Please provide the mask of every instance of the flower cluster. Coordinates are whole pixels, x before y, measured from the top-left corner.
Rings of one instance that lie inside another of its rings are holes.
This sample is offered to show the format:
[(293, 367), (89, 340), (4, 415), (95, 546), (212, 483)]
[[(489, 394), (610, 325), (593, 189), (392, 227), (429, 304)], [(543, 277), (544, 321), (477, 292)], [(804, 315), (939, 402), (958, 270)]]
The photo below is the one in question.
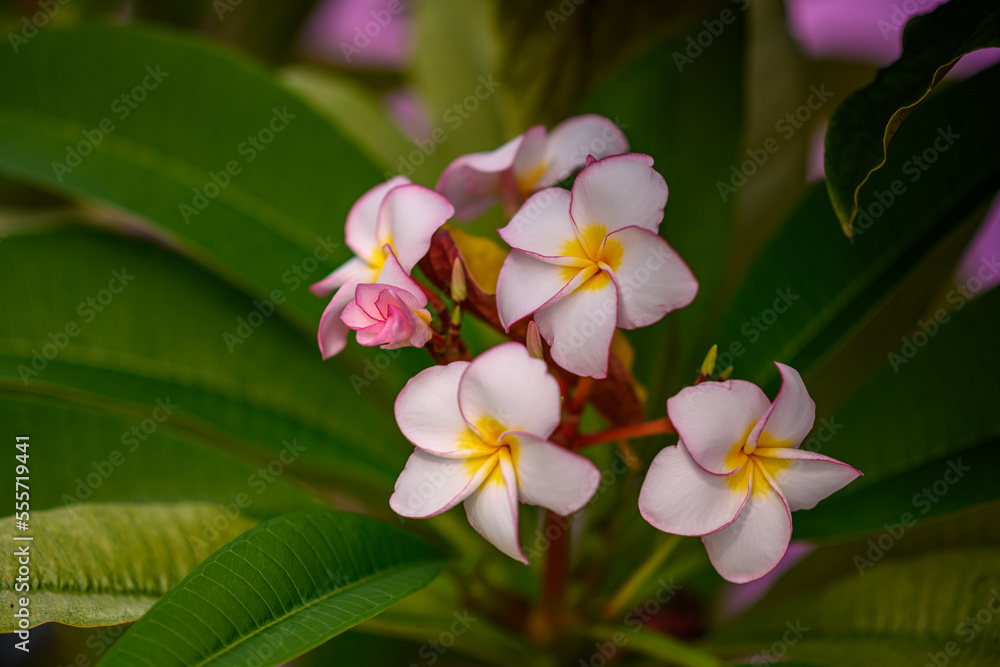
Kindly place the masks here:
[[(527, 564), (518, 536), (519, 504), (537, 505), (563, 517), (580, 511), (596, 494), (601, 477), (596, 465), (576, 451), (584, 446), (657, 433), (677, 433), (680, 442), (661, 451), (652, 462), (638, 498), (640, 514), (655, 528), (680, 535), (702, 536), (711, 561), (722, 576), (737, 583), (757, 579), (773, 569), (788, 548), (792, 511), (811, 507), (861, 474), (835, 459), (798, 449), (812, 427), (815, 408), (797, 371), (777, 363), (784, 385), (772, 405), (757, 386), (740, 380), (710, 380), (711, 370), (667, 402), (668, 418), (637, 425), (594, 397), (629, 396), (642, 410), (634, 382), (620, 364), (612, 368), (612, 343), (616, 330), (648, 326), (692, 302), (699, 289), (693, 272), (659, 233), (669, 189), (648, 155), (632, 153), (618, 128), (605, 118), (590, 115), (569, 119), (551, 130), (535, 126), (492, 152), (470, 154), (452, 162), (433, 191), (397, 176), (365, 193), (349, 211), (344, 235), (355, 257), (311, 288), (318, 296), (333, 294), (320, 322), (319, 343), (324, 359), (342, 351), (351, 329), (362, 346), (425, 347), (438, 364), (412, 377), (394, 404), (397, 424), (414, 447), (389, 503), (403, 517), (428, 518), (463, 502), (470, 525), (503, 553)], [(446, 227), (448, 220), (472, 218), (500, 201), (510, 220), (498, 233), (510, 247), (500, 264), (494, 296), (476, 285)], [(462, 312), (475, 313), (511, 339), (472, 358), (461, 340)], [(576, 431), (588, 400), (612, 423), (607, 433), (581, 435)], [(556, 185), (578, 172), (569, 190)]]

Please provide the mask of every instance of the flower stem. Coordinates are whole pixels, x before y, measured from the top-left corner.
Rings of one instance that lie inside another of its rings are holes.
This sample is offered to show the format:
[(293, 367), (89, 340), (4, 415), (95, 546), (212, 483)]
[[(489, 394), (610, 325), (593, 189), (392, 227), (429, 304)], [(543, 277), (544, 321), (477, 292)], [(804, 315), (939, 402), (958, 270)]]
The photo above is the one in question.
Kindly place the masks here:
[(668, 534), (649, 557), (619, 589), (613, 597), (606, 605), (603, 612), (604, 619), (610, 619), (621, 613), (632, 600), (635, 595), (661, 567), (681, 542), (681, 536)]
[(660, 434), (677, 433), (668, 416), (639, 424), (614, 428), (578, 437), (576, 444), (578, 448), (620, 440), (642, 437)]
[(567, 539), (568, 527), (565, 522), (569, 519), (560, 519), (554, 512), (546, 511), (546, 534), (550, 525), (556, 529), (546, 554), (546, 559), (543, 577), (541, 606), (545, 633), (551, 641), (562, 632), (562, 615), (568, 575), (568, 543)]

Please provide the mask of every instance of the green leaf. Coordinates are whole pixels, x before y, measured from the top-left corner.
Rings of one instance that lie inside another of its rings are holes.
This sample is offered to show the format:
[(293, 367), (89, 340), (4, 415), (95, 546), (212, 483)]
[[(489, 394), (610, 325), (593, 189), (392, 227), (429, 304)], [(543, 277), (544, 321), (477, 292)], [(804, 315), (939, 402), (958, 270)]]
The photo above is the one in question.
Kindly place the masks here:
[(212, 665), (245, 665), (254, 660), (272, 666), (292, 659), (362, 621), (377, 614), (431, 582), (446, 565), (440, 555), (420, 541), (396, 529), (362, 516), (335, 512), (300, 512), (277, 518), (253, 528), (209, 557), (166, 595), (112, 647), (102, 665), (145, 665), (190, 667)]
[[(845, 233), (851, 237), (861, 189), (872, 173), (885, 165), (888, 147), (906, 117), (930, 92), (965, 53), (984, 48), (1000, 46), (1000, 6), (989, 0), (951, 0), (928, 14), (916, 17), (907, 23), (903, 36), (903, 51), (898, 60), (880, 71), (873, 83), (855, 93), (842, 104), (831, 118), (826, 137), (825, 166), (829, 196)], [(925, 142), (934, 142), (932, 132), (925, 135)], [(977, 141), (975, 137), (967, 136), (967, 141)]]
[(994, 475), (1000, 463), (1000, 413), (996, 409), (996, 398), (1000, 393), (1000, 355), (995, 346), (996, 332), (1000, 325), (1000, 291), (993, 291), (969, 303), (956, 288), (950, 295), (961, 300), (960, 309), (938, 321), (929, 316), (929, 335), (918, 329), (909, 340), (926, 341), (922, 348), (911, 343), (889, 353), (892, 360), (835, 415), (836, 430), (822, 450), (862, 470), (866, 475), (809, 511), (795, 514), (795, 537), (840, 535), (877, 530), (906, 514), (918, 520), (1000, 498)]
[(650, 154), (671, 191), (660, 233), (683, 257), (699, 280), (699, 292), (693, 304), (669, 315), (655, 325), (630, 334), (638, 353), (648, 360), (635, 370), (649, 390), (648, 407), (660, 412), (666, 398), (683, 384), (693, 381), (703, 357), (712, 343), (701, 336), (713, 301), (720, 298), (720, 286), (735, 215), (735, 198), (721, 196), (716, 182), (727, 179), (739, 151), (743, 109), (743, 60), (745, 16), (734, 11), (733, 20), (692, 64), (677, 60), (687, 45), (688, 34), (661, 43), (622, 71), (586, 105), (586, 110), (600, 113), (620, 123), (633, 151)]
[(345, 215), (357, 197), (383, 179), (377, 169), (320, 114), (255, 65), (221, 49), (159, 29), (86, 26), (42, 30), (21, 53), (0, 52), (0, 171), (66, 195), (109, 203), (149, 220), (181, 250), (261, 300), (279, 291), (286, 300), (277, 310), (307, 333), (314, 333), (324, 302), (304, 289), (350, 257), (342, 243)]
[[(899, 149), (873, 178), (873, 191), (887, 203), (863, 207), (876, 214), (856, 230), (853, 240), (845, 239), (837, 230), (830, 202), (819, 187), (813, 190), (753, 262), (735, 292), (716, 336), (705, 343), (719, 343), (718, 366), (736, 365), (734, 376), (755, 382), (773, 396), (779, 383), (773, 360), (797, 368), (808, 381), (840, 364), (842, 380), (854, 386), (886, 359), (884, 353), (898, 346), (899, 337), (911, 330), (952, 267), (942, 257), (926, 265), (1000, 185), (1000, 152), (990, 147), (1000, 145), (1000, 130), (992, 110), (979, 102), (1000, 84), (1000, 68), (994, 67), (927, 100), (918, 116), (900, 130), (896, 140)], [(959, 135), (927, 171), (912, 174), (905, 167), (910, 154), (923, 151), (935, 128), (950, 128)], [(880, 334), (866, 341), (869, 350), (884, 350), (871, 358), (853, 357), (848, 365), (840, 357), (870, 322), (877, 322), (884, 312), (893, 316), (882, 318)], [(900, 310), (896, 292), (909, 281), (919, 280), (931, 270), (940, 278), (905, 299)], [(823, 414), (830, 414), (836, 401), (814, 395)]]
[[(422, 352), (410, 349), (394, 356), (380, 351), (366, 359), (344, 355), (324, 363), (314, 345), (280, 317), (264, 317), (251, 299), (185, 259), (150, 244), (78, 230), (9, 239), (0, 244), (0, 280), (8, 289), (0, 309), (0, 389), (37, 401), (73, 404), (110, 413), (117, 419), (102, 422), (100, 434), (82, 427), (97, 417), (72, 417), (88, 449), (67, 452), (78, 437), (72, 427), (45, 417), (45, 410), (30, 410), (41, 417), (37, 428), (50, 431), (54, 470), (49, 475), (55, 494), (76, 488), (75, 475), (85, 479), (93, 461), (106, 460), (112, 449), (127, 453), (141, 448), (139, 461), (150, 461), (149, 474), (156, 474), (157, 448), (143, 445), (151, 427), (184, 441), (183, 448), (208, 449), (250, 459), (244, 481), (257, 467), (270, 465), (353, 491), (365, 490), (372, 503), (382, 506), (410, 449), (389, 418), (396, 388), (379, 367), (401, 365), (409, 352), (418, 361)], [(165, 465), (183, 480), (186, 463), (181, 459)], [(56, 463), (64, 454), (81, 464), (76, 470)], [(122, 288), (114, 272), (129, 283)], [(165, 415), (163, 401), (173, 406)]]
[[(0, 564), (0, 607), (8, 611), (20, 598), (29, 597), (30, 627), (52, 621), (79, 626), (109, 625), (136, 620), (161, 596), (213, 551), (256, 523), (243, 516), (227, 522), (225, 528), (206, 540), (193, 537), (201, 532), (203, 524), (217, 519), (221, 510), (215, 505), (196, 503), (166, 504), (123, 504), (88, 504), (31, 513), (28, 532), (15, 530), (14, 516), (4, 517), (0, 538), (14, 550), (27, 549), (30, 577), (25, 583), (18, 580), (19, 558), (4, 558)], [(19, 620), (6, 612), (0, 624), (0, 632), (14, 632)], [(14, 589), (27, 582), (29, 589)], [(29, 535), (31, 540), (14, 541)]]

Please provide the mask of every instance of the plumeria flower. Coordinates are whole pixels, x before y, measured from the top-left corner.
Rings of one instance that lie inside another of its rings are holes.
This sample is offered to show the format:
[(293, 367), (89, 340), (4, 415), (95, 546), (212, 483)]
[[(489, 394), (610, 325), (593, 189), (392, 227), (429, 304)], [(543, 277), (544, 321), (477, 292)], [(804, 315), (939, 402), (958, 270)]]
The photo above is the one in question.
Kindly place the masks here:
[(354, 300), (347, 304), (341, 315), (342, 322), (351, 329), (356, 331), (358, 343), (365, 346), (379, 345), (384, 349), (394, 349), (407, 346), (422, 347), (434, 334), (430, 327), (431, 313), (425, 308), (428, 298), (417, 283), (404, 272), (394, 254), (391, 250), (375, 283), (357, 285)]
[(409, 381), (395, 401), (395, 417), (403, 433), (416, 448), (397, 481), (389, 503), (393, 510), (404, 517), (421, 518), (436, 515), (464, 501), (468, 521), (482, 536), (512, 558), (527, 563), (518, 538), (519, 502), (544, 507), (560, 515), (570, 515), (584, 506), (596, 491), (601, 477), (598, 469), (588, 460), (546, 440), (560, 423), (560, 392), (544, 361), (531, 357), (523, 344), (510, 342), (496, 346), (470, 362), (460, 361), (424, 370)]
[(598, 158), (623, 153), (628, 150), (628, 142), (616, 125), (606, 118), (590, 114), (567, 119), (548, 132), (542, 125), (534, 126), (493, 151), (469, 154), (455, 159), (442, 174), (435, 189), (455, 205), (458, 219), (471, 219), (498, 201), (504, 201), (510, 211), (514, 211), (534, 192), (556, 184), (584, 165), (589, 154)]
[(499, 318), (506, 329), (531, 313), (557, 364), (572, 373), (601, 378), (606, 376), (611, 342), (616, 327), (631, 329), (652, 324), (672, 310), (688, 305), (697, 293), (698, 282), (681, 257), (657, 234), (668, 193), (664, 179), (652, 169), (653, 159), (643, 154), (624, 154), (592, 162), (577, 177), (570, 192), (559, 188), (546, 189), (532, 196), (499, 235), (514, 249), (506, 258), (500, 271), (497, 288)]
[(405, 275), (409, 275), (413, 268), (428, 251), (432, 234), (453, 215), (454, 209), (446, 199), (428, 188), (410, 183), (408, 179), (400, 176), (374, 187), (359, 198), (348, 213), (345, 230), (346, 243), (356, 256), (310, 288), (315, 295), (324, 296), (337, 290), (321, 317), (318, 339), (324, 360), (338, 353), (346, 346), (348, 327), (341, 319), (342, 312), (354, 298), (357, 285), (376, 283), (388, 257), (393, 254)]
[(683, 390), (667, 401), (668, 414), (681, 440), (678, 445), (665, 448), (653, 461), (639, 496), (639, 510), (646, 520), (661, 531), (688, 536), (701, 536), (714, 567), (727, 580), (741, 584), (760, 578), (772, 570), (786, 553), (791, 537), (791, 511), (809, 509), (862, 474), (853, 467), (823, 455), (798, 448), (814, 424), (815, 407), (797, 370), (776, 362), (782, 378), (781, 390), (772, 405), (757, 385), (744, 381), (706, 382)]

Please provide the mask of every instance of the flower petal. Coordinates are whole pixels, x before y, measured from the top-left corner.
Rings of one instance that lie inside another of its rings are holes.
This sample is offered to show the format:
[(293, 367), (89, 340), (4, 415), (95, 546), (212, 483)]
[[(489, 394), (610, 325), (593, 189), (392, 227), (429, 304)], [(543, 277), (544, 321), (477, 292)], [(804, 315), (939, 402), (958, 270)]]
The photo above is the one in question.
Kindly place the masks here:
[(471, 219), (499, 200), (502, 186), (500, 174), (511, 168), (525, 135), (519, 135), (493, 151), (469, 154), (458, 158), (448, 165), (440, 177), (435, 189), (454, 205), (456, 217), (463, 220)]
[(368, 262), (358, 257), (353, 257), (321, 280), (310, 286), (310, 292), (317, 296), (326, 296), (332, 293), (346, 282), (353, 276), (364, 270), (369, 268)]
[(786, 500), (791, 511), (813, 508), (818, 502), (844, 487), (863, 473), (849, 465), (818, 453), (787, 447), (758, 447), (754, 452), (754, 456), (763, 464)]
[(770, 447), (798, 447), (812, 428), (815, 417), (815, 402), (811, 399), (799, 373), (787, 365), (775, 362), (782, 377), (781, 389), (767, 413), (763, 416), (749, 437), (748, 442), (751, 446)]
[(400, 264), (393, 251), (390, 251), (380, 271), (376, 282), (381, 285), (386, 285), (396, 287), (404, 291), (413, 298), (413, 302), (419, 307), (425, 306), (428, 301), (428, 297), (417, 282), (410, 277)]
[(583, 228), (592, 224), (601, 224), (610, 233), (629, 226), (638, 226), (656, 233), (663, 218), (663, 211), (669, 191), (662, 176), (652, 169), (653, 159), (647, 155), (631, 153), (601, 159), (587, 167), (578, 175), (572, 188), (571, 214), (578, 227)]
[(518, 535), (518, 520), (517, 479), (512, 463), (507, 455), (499, 455), (497, 465), (476, 491), (465, 500), (465, 507), (469, 522), (484, 538), (510, 557), (527, 565), (528, 561), (520, 546)]
[(717, 531), (734, 522), (749, 497), (749, 466), (733, 475), (726, 477), (713, 475), (700, 468), (680, 444), (663, 449), (654, 459), (640, 491), (639, 502), (640, 513), (646, 521), (661, 531), (686, 536), (701, 536)]
[(619, 291), (618, 326), (627, 329), (647, 326), (659, 320), (668, 312), (686, 306), (692, 302), (698, 290), (698, 282), (689, 268), (676, 252), (659, 235), (638, 227), (627, 227), (609, 235), (606, 243), (616, 241), (621, 244), (623, 251), (620, 263), (614, 272)]
[(352, 276), (334, 295), (322, 314), (318, 332), (318, 341), (323, 360), (329, 358), (340, 352), (346, 345), (349, 329), (341, 319), (341, 315), (348, 304), (354, 300), (357, 285), (375, 280), (372, 269), (365, 269)]
[(702, 537), (712, 564), (725, 579), (735, 583), (745, 583), (762, 577), (776, 567), (788, 548), (791, 535), (791, 519), (789, 510), (782, 496), (769, 484), (764, 475), (760, 474), (760, 468), (755, 466), (752, 474), (750, 498), (732, 524), (714, 533)]
[(515, 430), (528, 432), (542, 438), (548, 437), (559, 424), (561, 413), (560, 393), (558, 383), (548, 372), (546, 363), (542, 360), (531, 357), (523, 344), (513, 342), (498, 345), (479, 355), (466, 369), (458, 387), (458, 400), (461, 412), (466, 422), (479, 430), (484, 436), (498, 438), (504, 431)]
[[(603, 272), (567, 295), (546, 305), (537, 311), (534, 318), (541, 334), (550, 345), (552, 357), (559, 366), (578, 375), (599, 378), (606, 377), (611, 341), (616, 327), (618, 299), (616, 286), (612, 280), (604, 280)], [(592, 287), (590, 281), (598, 281)]]
[(459, 385), (462, 377), (471, 362), (457, 361), (444, 366), (434, 366), (422, 371), (408, 381), (396, 399), (394, 410), (396, 420), (404, 436), (418, 448), (448, 458), (465, 458), (483, 455), (492, 451), (491, 447), (487, 448), (470, 428), (462, 416), (458, 403)]
[(410, 183), (409, 179), (403, 176), (397, 176), (370, 189), (357, 200), (348, 213), (345, 228), (345, 239), (348, 246), (359, 258), (369, 258), (380, 246), (377, 237), (377, 225), (379, 209), (388, 192), (397, 187)]
[(492, 466), (487, 464), (488, 457), (483, 457), (481, 461), (466, 459), (443, 458), (417, 449), (410, 456), (405, 467), (396, 482), (395, 489), (389, 501), (391, 507), (398, 515), (414, 518), (425, 518), (445, 511), (465, 499), (477, 489)]
[(538, 125), (530, 128), (524, 133), (522, 142), (511, 166), (512, 175), (519, 194), (524, 197), (543, 186), (537, 185), (538, 180), (545, 172), (548, 166), (547, 157), (548, 134), (544, 126)]
[(454, 214), (454, 208), (444, 197), (430, 189), (413, 183), (395, 188), (386, 197), (379, 211), (379, 236), (387, 234), (391, 241), (392, 248), (404, 271), (409, 273), (413, 268), (428, 251), (433, 234), (439, 228)]
[(552, 129), (546, 147), (547, 169), (534, 185), (536, 189), (553, 185), (565, 179), (575, 170), (585, 165), (587, 157), (591, 155), (598, 159), (627, 152), (629, 147), (626, 138), (619, 128), (609, 119), (595, 114), (587, 114), (567, 119)]
[(701, 467), (712, 474), (725, 475), (732, 473), (748, 459), (742, 447), (755, 424), (769, 408), (769, 401), (761, 389), (752, 383), (740, 380), (730, 380), (723, 382), (708, 382), (685, 388), (667, 401), (667, 410), (671, 421), (692, 458)]
[(557, 295), (567, 284), (565, 268), (548, 263), (536, 257), (513, 249), (505, 258), (498, 277), (496, 293), (499, 318), (506, 331), (518, 321), (536, 311)]
[(504, 436), (505, 441), (510, 436), (517, 441), (515, 464), (519, 496), (522, 502), (543, 507), (563, 516), (573, 514), (589, 502), (599, 486), (601, 477), (600, 472), (590, 460), (555, 444), (523, 432), (510, 432)]
[(548, 188), (531, 196), (518, 211), (506, 226), (499, 230), (500, 237), (513, 248), (547, 257), (560, 257), (566, 255), (567, 247), (577, 243), (578, 231), (569, 214), (571, 194), (563, 188)]

